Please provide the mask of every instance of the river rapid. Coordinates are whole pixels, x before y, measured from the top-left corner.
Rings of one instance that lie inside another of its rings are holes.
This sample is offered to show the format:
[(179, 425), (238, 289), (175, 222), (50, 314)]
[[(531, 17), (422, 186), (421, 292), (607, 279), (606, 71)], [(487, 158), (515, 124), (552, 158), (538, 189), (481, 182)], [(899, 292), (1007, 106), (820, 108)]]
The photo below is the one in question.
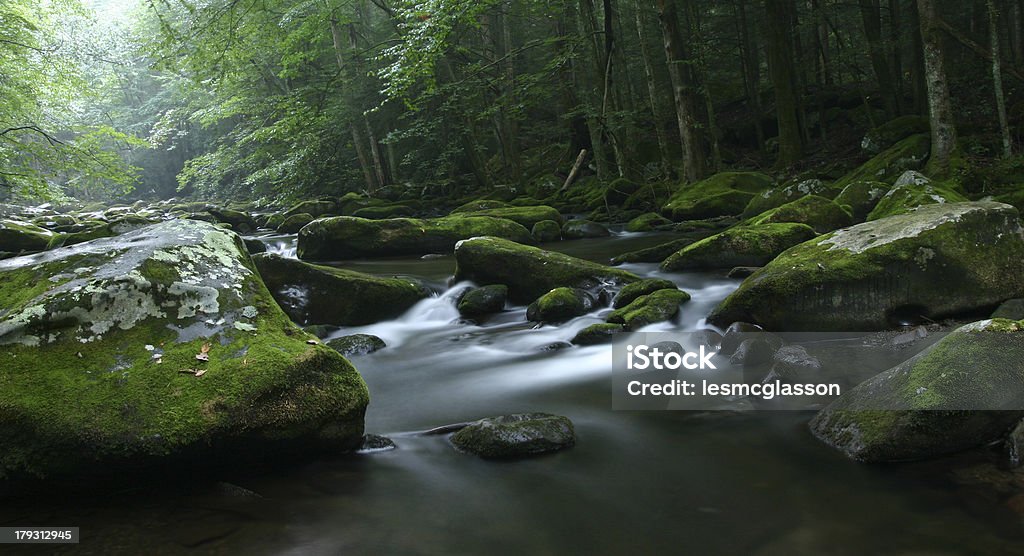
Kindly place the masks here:
[[(459, 320), (453, 299), (464, 284), (447, 284), (455, 268), (452, 256), (351, 262), (340, 266), (374, 274), (416, 276), (441, 292), (394, 320), (336, 332), (336, 336), (360, 332), (377, 335), (389, 344), (383, 351), (352, 359), (369, 386), (372, 399), (366, 418), (366, 431), (391, 437), (398, 449), (324, 459), (284, 470), (200, 476), (190, 486), (156, 487), (73, 500), (29, 499), (0, 507), (0, 522), (81, 527), (81, 545), (46, 547), (54, 553), (131, 554), (563, 554), (682, 553), (719, 555), (1024, 553), (1023, 522), (985, 479), (988, 464), (971, 455), (921, 463), (879, 466), (855, 463), (814, 439), (807, 430), (808, 411), (748, 411), (743, 399), (720, 411), (612, 411), (610, 346), (564, 347), (577, 331), (600, 320), (604, 309), (562, 325), (536, 328), (525, 320), (525, 306), (513, 308), (478, 325)], [(428, 428), (490, 416), (538, 410), (568, 416), (575, 424), (578, 441), (573, 449), (522, 461), (491, 462), (454, 451), (445, 437), (418, 434)], [(697, 330), (710, 310), (740, 284), (719, 274), (660, 273), (655, 265), (628, 265), (623, 268), (644, 276), (667, 277), (693, 296), (675, 322), (651, 326), (649, 330)], [(611, 238), (558, 243), (544, 247), (604, 263), (610, 256), (665, 241), (659, 234), (618, 234)], [(294, 257), (294, 236), (262, 237), (272, 251)]]

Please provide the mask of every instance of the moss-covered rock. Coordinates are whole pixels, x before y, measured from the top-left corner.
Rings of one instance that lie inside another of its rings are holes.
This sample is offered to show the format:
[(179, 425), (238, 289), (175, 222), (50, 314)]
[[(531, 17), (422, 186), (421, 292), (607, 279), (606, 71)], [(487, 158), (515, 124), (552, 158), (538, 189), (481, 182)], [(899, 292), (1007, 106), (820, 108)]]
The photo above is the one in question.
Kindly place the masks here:
[(638, 297), (626, 306), (612, 312), (606, 319), (607, 323), (621, 324), (630, 330), (636, 330), (647, 325), (672, 319), (678, 313), (680, 305), (690, 299), (690, 294), (677, 289), (660, 289), (649, 294)]
[(463, 316), (473, 318), (504, 311), (508, 296), (508, 287), (500, 284), (495, 284), (471, 289), (462, 296), (457, 305), (459, 313)]
[(628, 305), (641, 296), (650, 294), (663, 289), (678, 289), (674, 283), (668, 280), (650, 278), (634, 282), (623, 287), (615, 297), (612, 304), (613, 308), (618, 309)]
[(558, 222), (551, 220), (545, 220), (536, 223), (531, 230), (531, 234), (538, 243), (543, 243), (557, 241), (561, 239), (561, 226)]
[(367, 355), (383, 349), (387, 346), (383, 339), (376, 336), (367, 334), (353, 334), (330, 340), (326, 343), (327, 347), (333, 349), (346, 357), (351, 357)]
[(297, 233), (308, 224), (312, 223), (315, 219), (312, 215), (305, 213), (301, 213), (289, 216), (278, 226), (277, 231), (281, 233), (288, 234)]
[(632, 263), (660, 263), (675, 253), (700, 240), (716, 234), (715, 230), (708, 229), (689, 233), (679, 239), (670, 241), (650, 247), (617, 255), (610, 260), (613, 265), (618, 265)]
[(536, 224), (543, 221), (553, 221), (561, 223), (563, 219), (558, 210), (548, 206), (540, 205), (542, 206), (533, 206), (507, 207), (487, 209), (475, 211), (466, 211), (452, 214), (461, 214), (465, 216), (485, 216), (506, 219), (517, 223), (530, 230)]
[(560, 450), (571, 447), (575, 444), (575, 434), (573, 424), (568, 418), (544, 413), (529, 413), (503, 416), (483, 419), (463, 428), (451, 437), (451, 442), (459, 449), (485, 458), (500, 459), (526, 457)]
[(778, 188), (766, 190), (752, 198), (742, 213), (742, 218), (749, 218), (809, 195), (828, 196), (829, 189), (820, 179), (807, 179)]
[(770, 188), (772, 181), (770, 177), (756, 172), (722, 172), (699, 182), (680, 186), (663, 208), (662, 213), (675, 221), (703, 219), (726, 215), (740, 215), (754, 196)]
[(185, 220), (162, 223), (120, 236), (0, 262), (0, 417), (0, 478), (16, 479), (32, 475), (86, 478), (91, 471), (110, 477), (122, 470), (208, 469), (212, 462), (247, 464), (271, 454), (309, 449), (350, 449), (358, 446), (363, 432), (363, 414), (369, 398), (364, 382), (344, 358), (323, 346), (306, 344), (308, 337), (286, 318), (265, 288), (238, 236), (205, 223)]
[(464, 203), (451, 211), (451, 214), (466, 213), (470, 213), (495, 209), (508, 208), (512, 206), (510, 203), (504, 201), (489, 199), (478, 199)]
[(301, 324), (330, 324), (342, 326), (364, 325), (399, 316), (430, 293), (420, 285), (407, 279), (391, 278), (382, 278), (354, 271), (309, 264), (298, 260), (285, 258), (275, 254), (266, 253), (252, 257), (271, 293), (291, 319)]
[(12, 254), (33, 253), (43, 251), (59, 245), (63, 241), (63, 236), (25, 221), (10, 219), (1, 219), (0, 224), (0, 251)]
[(752, 226), (738, 226), (692, 244), (673, 254), (663, 261), (661, 269), (669, 271), (721, 268), (730, 268), (738, 266), (763, 266), (788, 249), (815, 237), (815, 231), (805, 224), (783, 223), (775, 223)]
[(934, 183), (925, 176), (915, 171), (906, 171), (896, 182), (893, 186), (880, 200), (868, 216), (866, 220), (871, 221), (909, 212), (917, 207), (925, 205), (967, 201), (967, 199), (948, 184)]
[(624, 332), (625, 328), (623, 324), (607, 323), (598, 323), (589, 326), (583, 329), (574, 336), (571, 341), (572, 344), (584, 346), (604, 344), (612, 342), (616, 336)]
[(258, 226), (255, 221), (249, 214), (236, 210), (225, 208), (211, 208), (208, 212), (220, 223), (225, 223), (230, 225), (232, 230), (241, 233), (249, 233), (256, 230)]
[(521, 303), (528, 303), (557, 287), (576, 287), (589, 290), (606, 286), (617, 287), (640, 279), (634, 274), (563, 254), (518, 244), (504, 239), (491, 237), (479, 237), (460, 242), (455, 250), (456, 267), (456, 280), (471, 280), (478, 283), (508, 285), (511, 300)]
[(610, 231), (603, 225), (589, 220), (579, 219), (574, 219), (567, 222), (562, 226), (561, 233), (563, 239), (569, 240), (591, 238), (598, 238), (610, 236)]
[(825, 408), (810, 422), (811, 430), (820, 439), (856, 460), (872, 462), (911, 460), (933, 457), (983, 445), (1001, 439), (1024, 415), (1024, 333), (1024, 323), (1004, 320), (978, 322), (963, 326), (913, 358), (860, 384)]
[(526, 228), (509, 220), (487, 217), (457, 215), (435, 219), (394, 219), (374, 221), (352, 217), (339, 217), (322, 219), (302, 229), (298, 239), (298, 254), (300, 258), (311, 260), (338, 260), (369, 257), (450, 253), (460, 240), (481, 236), (491, 236), (505, 238), (516, 242), (529, 244), (534, 242), (533, 237)]
[(596, 302), (593, 296), (588, 292), (579, 288), (559, 287), (548, 292), (529, 305), (527, 311), (527, 320), (534, 322), (561, 323), (585, 314), (593, 310)]
[(261, 227), (269, 229), (276, 230), (289, 218), (282, 213), (274, 213), (266, 216), (263, 220)]
[(288, 210), (284, 213), (285, 217), (289, 217), (302, 214), (308, 214), (315, 218), (337, 213), (338, 207), (338, 203), (330, 199), (323, 199), (321, 200), (312, 200), (300, 202)]
[(877, 154), (902, 140), (914, 135), (930, 133), (930, 126), (927, 117), (915, 115), (908, 115), (896, 118), (868, 131), (861, 143), (861, 148), (870, 153)]
[(992, 313), (991, 318), (994, 319), (1005, 319), (1017, 321), (1020, 320), (1024, 320), (1024, 299), (1018, 298), (1008, 300), (1003, 303)]
[(765, 212), (750, 219), (748, 224), (756, 226), (775, 223), (796, 223), (805, 224), (813, 228), (816, 233), (824, 233), (852, 225), (853, 217), (848, 211), (833, 201), (816, 195), (808, 195)]
[(352, 216), (363, 218), (376, 220), (385, 219), (407, 217), (412, 216), (416, 213), (414, 209), (406, 205), (399, 204), (397, 205), (389, 205), (365, 207), (352, 212)]
[(930, 149), (930, 141), (928, 135), (922, 134), (909, 137), (900, 141), (869, 160), (837, 181), (833, 187), (837, 190), (841, 190), (850, 184), (859, 181), (878, 181), (891, 183), (908, 170), (918, 170), (922, 168), (928, 156)]
[(752, 276), (714, 310), (707, 321), (721, 327), (737, 321), (755, 322), (771, 330), (878, 330), (924, 319), (936, 320), (994, 307), (1004, 300), (1020, 296), (1024, 290), (1024, 237), (1017, 210), (1010, 206), (991, 202), (924, 205), (914, 212), (854, 226), (817, 238), (788, 250)]
[(854, 181), (846, 186), (835, 199), (835, 202), (841, 206), (849, 207), (855, 222), (859, 223), (865, 221), (883, 197), (888, 193), (892, 186), (883, 182), (873, 181)]
[(642, 232), (651, 231), (661, 226), (669, 226), (673, 222), (654, 212), (649, 212), (640, 215), (628, 222), (626, 230), (630, 232)]

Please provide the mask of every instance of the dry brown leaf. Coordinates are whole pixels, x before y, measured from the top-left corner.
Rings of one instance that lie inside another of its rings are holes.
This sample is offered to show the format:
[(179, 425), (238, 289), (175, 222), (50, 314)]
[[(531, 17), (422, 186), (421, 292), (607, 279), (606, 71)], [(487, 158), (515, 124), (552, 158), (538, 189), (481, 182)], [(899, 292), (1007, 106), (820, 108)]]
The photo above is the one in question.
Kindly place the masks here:
[(203, 376), (206, 372), (205, 368), (200, 370), (196, 371), (194, 376), (199, 377)]
[(211, 347), (209, 343), (205, 343), (201, 348), (201, 352), (202, 354), (206, 354), (210, 352)]

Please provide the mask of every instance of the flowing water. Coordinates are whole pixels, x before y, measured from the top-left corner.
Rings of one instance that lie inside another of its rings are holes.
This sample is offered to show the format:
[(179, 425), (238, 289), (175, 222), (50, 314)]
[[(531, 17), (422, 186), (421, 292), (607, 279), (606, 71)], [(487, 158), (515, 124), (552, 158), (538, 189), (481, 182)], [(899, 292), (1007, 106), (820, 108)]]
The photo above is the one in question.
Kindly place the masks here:
[[(354, 360), (373, 397), (366, 418), (367, 431), (390, 436), (398, 446), (396, 450), (339, 457), (271, 473), (202, 478), (188, 492), (142, 491), (83, 501), (44, 500), (0, 509), (0, 523), (80, 525), (83, 539), (79, 551), (92, 553), (405, 554), (610, 554), (659, 552), (705, 554), (955, 554), (1024, 553), (1021, 519), (1002, 500), (1008, 496), (987, 484), (967, 485), (953, 477), (984, 475), (985, 466), (959, 459), (917, 464), (874, 466), (854, 463), (815, 440), (807, 431), (808, 411), (628, 412), (611, 410), (610, 346), (563, 347), (579, 329), (599, 321), (604, 309), (559, 326), (535, 328), (525, 321), (525, 307), (516, 307), (479, 325), (460, 321), (452, 299), (465, 284), (445, 285), (455, 266), (451, 256), (348, 263), (342, 266), (366, 272), (416, 276), (444, 292), (423, 301), (397, 320), (338, 331), (336, 335), (364, 332), (383, 337), (389, 348)], [(422, 436), (418, 432), (440, 425), (529, 410), (567, 415), (575, 424), (579, 442), (573, 449), (520, 462), (489, 462), (454, 451), (444, 436)], [(715, 274), (660, 274), (655, 265), (630, 265), (631, 272), (672, 279), (693, 296), (675, 323), (655, 325), (652, 330), (691, 330), (700, 327), (708, 311), (739, 284)], [(624, 234), (608, 239), (567, 242), (553, 246), (571, 254), (603, 262), (613, 254), (658, 243), (656, 234)], [(263, 237), (273, 252), (294, 257), (294, 237)], [(248, 497), (233, 484), (258, 494)]]

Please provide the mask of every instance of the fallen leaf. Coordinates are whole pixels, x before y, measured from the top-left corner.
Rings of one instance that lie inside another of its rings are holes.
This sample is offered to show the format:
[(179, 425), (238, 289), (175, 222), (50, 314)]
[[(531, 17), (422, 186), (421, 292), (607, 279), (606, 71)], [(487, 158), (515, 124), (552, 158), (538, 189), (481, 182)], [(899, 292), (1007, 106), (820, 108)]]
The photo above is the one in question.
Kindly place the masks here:
[(201, 353), (204, 354), (209, 353), (211, 347), (209, 343), (205, 343), (201, 348)]
[(196, 371), (194, 376), (199, 377), (203, 376), (206, 372), (206, 371), (207, 370), (204, 369)]

